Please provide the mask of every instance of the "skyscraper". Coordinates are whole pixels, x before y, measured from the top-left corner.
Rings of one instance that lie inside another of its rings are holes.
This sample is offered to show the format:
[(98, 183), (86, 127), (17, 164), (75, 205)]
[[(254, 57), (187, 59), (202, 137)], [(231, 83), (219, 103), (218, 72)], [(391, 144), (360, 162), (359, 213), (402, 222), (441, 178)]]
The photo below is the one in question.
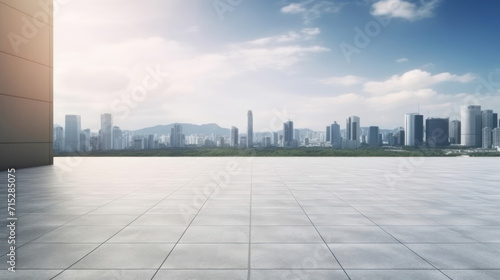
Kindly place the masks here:
[(433, 147), (445, 146), (449, 145), (449, 118), (428, 118), (426, 121), (426, 145)]
[(500, 127), (496, 127), (496, 128), (492, 130), (492, 147), (495, 148), (500, 148)]
[(70, 152), (79, 152), (81, 147), (80, 144), (81, 119), (79, 115), (65, 115), (65, 151)]
[(379, 127), (377, 126), (371, 126), (369, 127), (368, 144), (370, 146), (375, 147), (379, 146)]
[(360, 146), (361, 129), (360, 126), (360, 118), (356, 116), (353, 116), (346, 118), (346, 139), (350, 141), (354, 141), (353, 146), (358, 147)]
[(497, 113), (493, 113), (493, 129), (498, 127), (498, 115)]
[(247, 117), (247, 147), (253, 147), (253, 115), (251, 110), (248, 110)]
[(114, 125), (112, 132), (113, 146), (113, 150), (122, 150), (123, 148), (122, 134), (122, 130), (119, 127), (115, 126)]
[(295, 142), (295, 146), (300, 146), (301, 141), (300, 130), (298, 129), (294, 129), (294, 137), (293, 137)]
[(286, 147), (291, 147), (293, 144), (293, 122), (291, 121), (289, 121), (284, 123), (284, 133), (283, 146)]
[(421, 146), (423, 143), (423, 135), (424, 137), (423, 128), (423, 115), (419, 115), (418, 113), (406, 113), (405, 116), (405, 140), (404, 145), (409, 146)]
[(273, 146), (278, 146), (279, 140), (279, 136), (277, 132), (273, 132), (272, 135), (273, 133)]
[(342, 139), (340, 130), (340, 126), (335, 120), (334, 124), (331, 124), (331, 146), (334, 148), (342, 148)]
[(54, 152), (58, 152), (57, 153), (64, 151), (64, 131), (63, 127), (55, 127), (54, 130), (54, 141), (53, 146)]
[(461, 122), (457, 120), (452, 120), (449, 127), (449, 138), (450, 144), (460, 144), (461, 142)]
[(481, 112), (482, 116), (482, 129), (486, 127), (493, 128), (494, 122), (493, 118), (494, 118), (492, 110), (484, 110)]
[(182, 132), (182, 126), (179, 124), (173, 124), (175, 125), (171, 128), (170, 141), (170, 146), (173, 147), (184, 147), (185, 139), (185, 137), (183, 133)]
[(238, 147), (238, 143), (239, 137), (238, 132), (238, 128), (237, 128), (233, 126), (231, 127), (230, 138), (230, 146), (233, 147)]
[(482, 124), (481, 126), (482, 121), (481, 106), (470, 105), (466, 105), (461, 107), (461, 144), (465, 146), (472, 147), (480, 147), (482, 143), (481, 139), (482, 137)]
[(482, 147), (483, 149), (487, 149), (491, 148), (492, 144), (492, 130), (490, 127), (486, 127), (482, 129)]
[(104, 151), (112, 150), (113, 149), (112, 130), (113, 125), (112, 116), (111, 114), (102, 114), (101, 117), (101, 136), (100, 140), (101, 142), (100, 149)]
[(331, 140), (330, 141), (331, 137), (331, 126), (327, 126), (326, 129), (326, 142), (330, 142)]

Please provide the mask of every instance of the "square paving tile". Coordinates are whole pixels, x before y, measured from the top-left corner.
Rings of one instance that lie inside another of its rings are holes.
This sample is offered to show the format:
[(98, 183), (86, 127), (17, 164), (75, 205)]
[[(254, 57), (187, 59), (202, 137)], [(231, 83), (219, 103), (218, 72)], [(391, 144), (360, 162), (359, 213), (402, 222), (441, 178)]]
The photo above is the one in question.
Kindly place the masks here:
[(186, 226), (148, 226), (144, 225), (140, 226), (134, 226), (130, 225), (123, 229), (109, 240), (108, 243), (176, 243), (186, 229)]
[(98, 248), (73, 266), (72, 269), (110, 269), (114, 270), (129, 269), (147, 270), (150, 269), (158, 269), (172, 248), (174, 244), (104, 244)]
[(403, 279), (420, 280), (449, 280), (449, 278), (441, 272), (437, 270), (348, 270), (346, 271), (349, 276), (351, 280), (399, 280)]
[(162, 267), (162, 269), (235, 269), (248, 269), (248, 244), (178, 244), (176, 246)]
[(481, 244), (414, 244), (410, 244), (407, 246), (431, 263), (439, 269), (449, 270), (458, 269), (489, 269), (500, 270), (500, 255), (498, 251), (494, 249)]
[(152, 280), (193, 280), (197, 279), (212, 280), (247, 280), (248, 270), (160, 270), (155, 276)]
[(150, 280), (153, 276), (156, 271), (154, 270), (76, 270), (70, 269), (72, 270), (66, 270), (55, 278), (53, 280), (85, 280), (89, 279), (96, 280), (110, 280), (114, 279), (127, 280)]
[(346, 275), (344, 271), (340, 270), (308, 270), (296, 269), (294, 270), (252, 270), (250, 276), (250, 280), (266, 280), (270, 279), (283, 280), (300, 280), (304, 279), (317, 280), (325, 279), (346, 280), (350, 279)]
[(252, 269), (304, 269), (308, 270), (321, 269), (340, 269), (339, 265), (325, 244), (251, 244), (251, 265)]
[(358, 226), (318, 226), (317, 228), (321, 235), (327, 243), (397, 243), (399, 242), (386, 232), (380, 228), (376, 226)]
[(384, 269), (388, 270), (405, 269), (432, 269), (432, 266), (426, 262), (407, 248), (399, 244), (330, 244), (329, 246), (341, 264), (345, 269)]
[(180, 243), (249, 243), (249, 226), (195, 226), (191, 225), (188, 229), (180, 241)]
[(102, 243), (121, 230), (124, 226), (107, 226), (103, 225), (99, 226), (82, 226), (66, 225), (58, 228), (44, 235), (37, 239), (32, 241), (32, 243)]
[(324, 243), (321, 237), (313, 226), (252, 226), (252, 243)]

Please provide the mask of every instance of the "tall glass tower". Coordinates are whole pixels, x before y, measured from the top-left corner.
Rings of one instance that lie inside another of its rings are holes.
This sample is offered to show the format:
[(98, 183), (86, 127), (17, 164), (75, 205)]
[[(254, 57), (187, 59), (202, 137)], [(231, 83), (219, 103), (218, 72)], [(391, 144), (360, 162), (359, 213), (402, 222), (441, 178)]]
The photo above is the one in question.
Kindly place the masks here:
[(78, 115), (65, 115), (65, 151), (70, 152), (79, 152), (81, 147), (80, 139), (81, 121), (81, 117)]
[(423, 129), (423, 115), (419, 115), (418, 113), (406, 113), (405, 116), (405, 139), (404, 146), (419, 146), (423, 144), (423, 138), (424, 134)]
[(465, 146), (472, 147), (478, 147), (482, 146), (482, 117), (481, 106), (470, 105), (466, 105), (461, 107), (461, 144)]
[(247, 114), (247, 147), (253, 147), (253, 115), (251, 110), (249, 110)]
[(105, 151), (112, 150), (113, 148), (113, 138), (112, 129), (113, 125), (112, 116), (111, 114), (102, 114), (101, 117), (101, 136), (102, 136), (100, 140), (101, 146), (101, 150)]

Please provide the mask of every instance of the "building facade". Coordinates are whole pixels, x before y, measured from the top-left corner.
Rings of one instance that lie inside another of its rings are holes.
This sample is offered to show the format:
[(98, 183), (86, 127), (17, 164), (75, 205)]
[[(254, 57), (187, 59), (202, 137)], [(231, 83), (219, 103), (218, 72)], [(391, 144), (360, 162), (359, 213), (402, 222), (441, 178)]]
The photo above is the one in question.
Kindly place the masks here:
[(426, 145), (432, 147), (440, 147), (449, 145), (449, 118), (431, 118), (426, 120), (426, 126), (425, 124), (426, 132), (425, 137), (426, 141)]
[(405, 115), (405, 139), (404, 146), (419, 146), (423, 145), (424, 141), (423, 115), (416, 113), (409, 113)]
[(457, 120), (454, 120), (450, 122), (449, 127), (449, 140), (450, 144), (461, 144), (461, 122)]
[(65, 115), (65, 152), (80, 152), (81, 148), (80, 138), (81, 126), (81, 117), (78, 115)]
[(253, 140), (254, 142), (253, 135), (253, 114), (251, 110), (250, 109), (247, 113), (247, 147), (253, 147)]
[(482, 140), (481, 142), (482, 134), (482, 119), (481, 106), (470, 105), (466, 105), (461, 107), (461, 145), (469, 147), (478, 147), (482, 146)]
[(52, 0), (42, 1), (24, 1), (0, 0), (0, 132), (0, 172), (9, 168), (22, 168), (53, 164), (53, 85), (52, 81), (53, 71), (53, 43), (52, 36), (53, 32), (52, 17)]

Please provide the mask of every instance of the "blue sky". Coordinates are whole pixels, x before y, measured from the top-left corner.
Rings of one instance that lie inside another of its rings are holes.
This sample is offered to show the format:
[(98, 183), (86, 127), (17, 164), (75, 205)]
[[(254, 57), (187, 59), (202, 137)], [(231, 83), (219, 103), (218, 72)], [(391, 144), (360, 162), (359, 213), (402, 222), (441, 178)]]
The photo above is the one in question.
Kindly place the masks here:
[(291, 117), (296, 126), (320, 130), (337, 120), (343, 127), (347, 116), (358, 115), (362, 126), (377, 125), (388, 130), (403, 125), (404, 113), (419, 111), (426, 117), (448, 117), (459, 120), (460, 105), (479, 104), (486, 109), (500, 110), (500, 38), (498, 34), (500, 2), (492, 0), (474, 1), (437, 0), (327, 1), (319, 0), (285, 1), (258, 0), (126, 1), (73, 0), (61, 5), (55, 15), (55, 91), (55, 123), (63, 124), (65, 114), (82, 114), (82, 128), (99, 129), (100, 113), (113, 113), (116, 124), (123, 129), (134, 129), (173, 122), (216, 123), (225, 127), (236, 126), (244, 130), (246, 126), (246, 110), (253, 109), (255, 131), (281, 130), (282, 123)]

